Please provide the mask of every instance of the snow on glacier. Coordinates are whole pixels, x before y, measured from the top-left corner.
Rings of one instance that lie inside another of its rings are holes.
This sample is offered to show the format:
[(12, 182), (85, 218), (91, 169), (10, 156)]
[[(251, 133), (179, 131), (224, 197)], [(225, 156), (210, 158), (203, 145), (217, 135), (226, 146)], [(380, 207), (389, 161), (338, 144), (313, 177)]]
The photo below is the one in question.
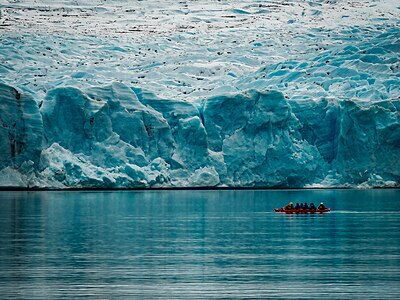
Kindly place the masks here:
[(346, 187), (398, 186), (400, 181), (400, 70), (399, 7), (394, 0), (364, 2), (348, 1), (344, 10), (342, 1), (245, 1), (163, 1), (133, 1), (117, 0), (104, 2), (88, 1), (44, 1), (38, 6), (30, 0), (24, 0), (0, 5), (0, 153), (0, 186), (39, 187), (103, 187), (107, 188), (217, 186), (274, 187)]

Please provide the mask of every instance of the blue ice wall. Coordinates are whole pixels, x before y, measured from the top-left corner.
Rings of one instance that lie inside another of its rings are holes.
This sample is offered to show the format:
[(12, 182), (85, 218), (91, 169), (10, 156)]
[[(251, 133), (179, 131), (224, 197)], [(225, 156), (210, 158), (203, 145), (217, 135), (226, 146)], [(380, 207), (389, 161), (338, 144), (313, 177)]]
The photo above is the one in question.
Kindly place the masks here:
[(226, 93), (193, 101), (178, 99), (164, 99), (140, 87), (117, 83), (84, 88), (71, 86), (51, 87), (45, 94), (33, 93), (8, 83), (0, 83), (0, 186), (46, 187), (178, 187), (201, 186), (282, 187), (375, 187), (400, 186), (400, 68), (399, 64), (400, 42), (398, 30), (392, 29), (370, 40), (336, 47), (327, 51), (317, 51), (314, 57), (307, 62), (291, 60), (282, 63), (263, 66), (255, 74), (237, 79), (235, 86), (238, 92)]
[[(130, 88), (121, 83), (84, 92), (73, 88), (57, 88), (48, 93), (39, 112), (36, 102), (24, 94), (18, 100), (16, 89), (1, 84), (3, 98), (7, 97), (7, 101), (2, 102), (1, 134), (3, 178), (12, 179), (16, 172), (20, 173), (17, 183), (32, 186), (132, 187), (173, 186), (244, 186), (284, 187), (378, 185), (396, 185), (400, 180), (400, 130), (399, 115), (400, 101), (396, 99), (359, 104), (355, 101), (345, 100), (296, 101), (287, 99), (278, 91), (261, 92), (252, 90), (236, 94), (210, 98), (197, 105), (183, 101), (159, 99), (153, 94)], [(27, 178), (25, 172), (27, 164), (34, 175)]]

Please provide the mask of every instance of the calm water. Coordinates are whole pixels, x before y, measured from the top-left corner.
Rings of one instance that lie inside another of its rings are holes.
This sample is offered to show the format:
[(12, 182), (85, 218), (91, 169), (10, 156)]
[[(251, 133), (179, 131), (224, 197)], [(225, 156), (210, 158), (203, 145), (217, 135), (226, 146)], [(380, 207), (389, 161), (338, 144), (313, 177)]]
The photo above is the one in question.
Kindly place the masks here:
[[(69, 298), (118, 299), (144, 299), (281, 298), (384, 299), (400, 299), (400, 190), (349, 191), (345, 190), (306, 191), (195, 191), (83, 192), (0, 192), (0, 298), (45, 299)], [(287, 215), (274, 213), (272, 208), (281, 206), (290, 200), (323, 202), (334, 210), (330, 213), (322, 215)]]

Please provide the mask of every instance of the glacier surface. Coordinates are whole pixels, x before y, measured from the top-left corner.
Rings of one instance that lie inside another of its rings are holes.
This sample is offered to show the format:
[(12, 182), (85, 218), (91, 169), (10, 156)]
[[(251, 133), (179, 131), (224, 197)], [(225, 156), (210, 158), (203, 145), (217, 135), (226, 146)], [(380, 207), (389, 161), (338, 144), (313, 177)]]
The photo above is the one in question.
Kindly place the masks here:
[[(346, 11), (341, 9), (342, 1), (289, 2), (259, 3), (197, 1), (185, 3), (148, 1), (147, 5), (117, 0), (101, 5), (86, 1), (50, 1), (38, 8), (28, 0), (0, 6), (3, 21), (0, 33), (0, 187), (87, 188), (218, 187), (396, 187), (400, 185), (400, 49), (399, 10), (394, 1), (385, 0), (379, 8), (353, 1)], [(94, 24), (81, 24), (83, 15)], [(60, 13), (66, 21), (57, 26)], [(41, 15), (45, 25), (35, 23)]]

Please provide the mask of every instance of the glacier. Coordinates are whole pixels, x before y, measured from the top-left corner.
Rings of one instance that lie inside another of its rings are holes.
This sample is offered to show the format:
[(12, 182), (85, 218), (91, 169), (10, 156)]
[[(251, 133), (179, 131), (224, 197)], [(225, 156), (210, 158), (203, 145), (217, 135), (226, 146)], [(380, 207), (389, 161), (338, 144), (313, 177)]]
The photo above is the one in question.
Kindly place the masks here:
[(1, 94), (8, 101), (2, 101), (0, 138), (2, 147), (1, 174), (2, 185), (32, 187), (105, 187), (109, 188), (156, 187), (284, 187), (351, 186), (365, 185), (376, 186), (396, 186), (400, 179), (400, 124), (399, 120), (400, 100), (386, 100), (361, 104), (348, 100), (322, 99), (318, 101), (299, 101), (289, 100), (279, 91), (262, 92), (254, 90), (208, 98), (199, 103), (191, 103), (179, 100), (161, 99), (151, 93), (119, 83), (93, 88), (84, 92), (74, 88), (57, 88), (47, 94), (40, 109), (34, 100), (28, 95), (20, 94), (12, 87), (0, 84)]
[[(353, 14), (360, 16), (357, 24), (346, 24), (347, 18), (332, 1), (315, 1), (304, 8), (304, 3), (293, 1), (292, 6), (279, 8), (242, 4), (241, 9), (228, 7), (223, 3), (218, 11), (208, 0), (190, 4), (191, 12), (180, 14), (172, 9), (181, 8), (178, 3), (170, 9), (163, 3), (159, 9), (151, 0), (146, 8), (155, 21), (169, 11), (175, 23), (156, 29), (136, 29), (122, 39), (117, 34), (131, 22), (126, 18), (109, 28), (97, 14), (114, 18), (113, 10), (125, 17), (129, 10), (118, 11), (123, 0), (115, 1), (102, 9), (84, 1), (65, 7), (64, 14), (87, 13), (89, 20), (103, 24), (96, 36), (79, 31), (88, 26), (46, 28), (37, 33), (25, 28), (42, 13), (51, 21), (60, 11), (60, 2), (49, 2), (37, 12), (28, 0), (0, 7), (10, 20), (17, 12), (26, 11), (25, 20), (0, 30), (0, 187), (49, 188), (168, 188), (195, 187), (325, 188), (332, 187), (398, 187), (400, 183), (400, 49), (398, 7), (391, 19), (379, 18), (375, 8), (352, 6)], [(330, 25), (320, 16), (342, 19), (340, 24)], [(260, 29), (239, 25), (250, 17)], [(100, 35), (105, 27), (111, 35), (114, 27), (117, 37)], [(395, 5), (389, 0), (382, 7), (392, 12)], [(246, 32), (246, 43), (239, 44), (235, 41)], [(261, 16), (265, 16), (271, 23), (265, 27)], [(139, 7), (134, 6), (132, 11), (142, 17)], [(202, 11), (195, 5), (205, 5), (209, 10)], [(281, 17), (274, 24), (272, 16)], [(209, 24), (219, 27), (213, 32)], [(188, 26), (195, 23), (199, 29)], [(212, 32), (202, 30), (203, 25)]]

